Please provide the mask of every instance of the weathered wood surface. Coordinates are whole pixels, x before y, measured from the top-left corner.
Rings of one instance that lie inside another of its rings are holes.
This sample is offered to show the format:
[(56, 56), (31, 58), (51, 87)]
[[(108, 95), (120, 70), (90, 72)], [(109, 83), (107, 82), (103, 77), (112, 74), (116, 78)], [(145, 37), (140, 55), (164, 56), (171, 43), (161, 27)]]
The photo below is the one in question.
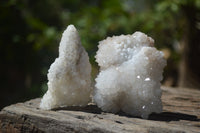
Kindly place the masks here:
[(172, 132), (196, 132), (200, 133), (200, 91), (198, 90), (178, 88), (172, 88), (162, 87), (163, 91), (162, 99), (164, 108), (163, 112), (160, 114), (151, 114), (148, 120), (128, 116), (122, 113), (115, 114), (102, 112), (97, 106), (91, 104), (86, 107), (72, 107), (62, 108), (51, 111), (44, 111), (38, 108), (40, 100), (39, 98), (28, 101), (24, 103), (18, 103), (4, 108), (0, 113), (0, 132), (4, 133), (9, 132), (74, 132), (89, 132), (93, 133), (102, 132), (117, 132), (115, 133), (129, 132), (133, 133), (136, 132), (145, 133), (149, 132), (153, 133)]

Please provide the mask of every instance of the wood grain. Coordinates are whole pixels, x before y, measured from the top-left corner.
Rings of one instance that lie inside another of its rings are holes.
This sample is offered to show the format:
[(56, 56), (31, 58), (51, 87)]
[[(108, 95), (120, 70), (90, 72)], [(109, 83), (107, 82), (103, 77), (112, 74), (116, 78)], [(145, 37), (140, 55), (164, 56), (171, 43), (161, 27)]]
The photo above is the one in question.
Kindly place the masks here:
[(108, 133), (112, 132), (117, 133), (129, 132), (133, 133), (136, 132), (145, 133), (178, 132), (193, 132), (200, 133), (200, 91), (198, 90), (183, 88), (176, 88), (162, 87), (163, 93), (162, 97), (163, 105), (163, 112), (159, 114), (154, 113), (150, 115), (148, 120), (143, 119), (129, 116), (122, 112), (115, 114), (102, 112), (96, 105), (90, 104), (85, 107), (65, 107), (49, 111), (45, 111), (38, 108), (41, 99), (39, 98), (28, 101), (24, 103), (18, 103), (4, 108), (0, 113), (0, 132), (4, 133), (9, 132), (49, 132), (73, 132), (96, 133)]

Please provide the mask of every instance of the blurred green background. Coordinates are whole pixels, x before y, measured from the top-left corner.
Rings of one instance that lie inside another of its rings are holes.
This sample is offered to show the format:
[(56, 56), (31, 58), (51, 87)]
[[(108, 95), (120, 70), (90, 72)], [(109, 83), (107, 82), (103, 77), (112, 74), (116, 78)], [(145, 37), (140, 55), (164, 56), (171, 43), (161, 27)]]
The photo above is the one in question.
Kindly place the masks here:
[(1, 90), (0, 95), (0, 109), (5, 106), (14, 103), (42, 96), (47, 89), (47, 79), (46, 75), (50, 65), (58, 55), (58, 48), (60, 39), (62, 33), (69, 24), (74, 24), (80, 34), (82, 43), (89, 55), (93, 67), (92, 78), (94, 79), (98, 72), (98, 68), (94, 56), (97, 50), (98, 41), (102, 40), (109, 36), (124, 34), (131, 34), (137, 31), (142, 31), (155, 39), (155, 45), (158, 49), (163, 51), (168, 62), (168, 66), (165, 68), (163, 85), (172, 86), (181, 86), (186, 87), (199, 88), (200, 76), (200, 24), (200, 0), (116, 0), (40, 0), (2, 0), (0, 3), (0, 53), (1, 57), (0, 66), (0, 86)]

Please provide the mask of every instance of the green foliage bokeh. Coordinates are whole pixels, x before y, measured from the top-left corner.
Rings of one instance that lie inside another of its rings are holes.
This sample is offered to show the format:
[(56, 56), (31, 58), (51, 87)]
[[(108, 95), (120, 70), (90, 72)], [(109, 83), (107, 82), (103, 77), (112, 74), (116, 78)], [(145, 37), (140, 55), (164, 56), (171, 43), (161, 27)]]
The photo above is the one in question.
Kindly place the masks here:
[[(47, 90), (47, 80), (46, 75), (50, 65), (58, 55), (58, 48), (60, 39), (62, 33), (69, 24), (74, 24), (80, 34), (82, 43), (90, 57), (90, 60), (93, 66), (93, 79), (98, 70), (98, 68), (94, 57), (97, 50), (98, 41), (102, 40), (109, 36), (124, 34), (131, 34), (136, 31), (140, 31), (144, 32), (155, 39), (155, 46), (160, 49), (166, 48), (171, 50), (172, 54), (170, 58), (175, 66), (179, 60), (180, 56), (177, 51), (176, 42), (181, 40), (185, 30), (187, 19), (181, 9), (184, 5), (192, 5), (199, 10), (200, 4), (199, 0), (179, 0), (175, 1), (169, 0), (89, 0), (61, 0), (57, 1), (51, 0), (19, 0), (0, 1), (0, 39), (1, 69), (1, 100), (0, 107), (17, 101), (21, 101), (42, 95)], [(174, 68), (169, 67), (168, 71)], [(197, 28), (200, 27), (198, 22)]]

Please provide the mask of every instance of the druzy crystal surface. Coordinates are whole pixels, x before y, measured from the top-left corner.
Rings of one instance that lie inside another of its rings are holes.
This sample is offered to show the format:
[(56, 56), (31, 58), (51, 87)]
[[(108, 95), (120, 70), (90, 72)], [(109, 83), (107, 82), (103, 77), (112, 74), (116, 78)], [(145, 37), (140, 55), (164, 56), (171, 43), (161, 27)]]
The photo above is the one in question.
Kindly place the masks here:
[(99, 43), (96, 59), (97, 62), (100, 67), (100, 71), (96, 79), (96, 83), (94, 93), (94, 100), (96, 103), (102, 110), (115, 113), (121, 110), (122, 111), (130, 115), (137, 116), (144, 118), (148, 118), (149, 114), (153, 112), (158, 113), (162, 111), (162, 103), (161, 98), (162, 92), (160, 88), (161, 84), (160, 83), (163, 77), (162, 76), (163, 69), (166, 64), (166, 61), (163, 56), (162, 52), (157, 50), (154, 46), (154, 40), (143, 33), (139, 32), (135, 32), (134, 34), (130, 35), (125, 35), (109, 37)]
[(90, 100), (91, 86), (91, 75), (90, 77), (91, 70), (91, 66), (89, 62), (89, 58), (88, 55), (85, 50), (81, 44), (80, 38), (76, 29), (73, 25), (69, 25), (62, 35), (62, 37), (59, 48), (59, 57), (55, 59), (54, 63), (50, 66), (50, 68), (48, 72), (48, 90), (44, 96), (43, 97), (40, 104), (40, 108), (47, 110), (63, 106), (83, 106), (87, 105)]

